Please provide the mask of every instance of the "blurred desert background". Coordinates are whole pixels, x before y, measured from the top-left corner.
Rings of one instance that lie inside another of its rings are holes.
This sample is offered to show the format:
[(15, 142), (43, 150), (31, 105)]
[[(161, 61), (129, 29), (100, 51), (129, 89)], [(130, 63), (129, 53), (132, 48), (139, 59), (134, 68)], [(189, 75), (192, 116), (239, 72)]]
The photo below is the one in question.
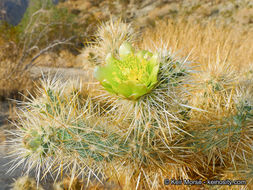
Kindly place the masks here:
[[(247, 0), (64, 0), (0, 0), (0, 145), (0, 190), (10, 189), (12, 183), (23, 173), (22, 169), (18, 169), (10, 174), (5, 174), (9, 167), (4, 165), (10, 160), (5, 157), (8, 148), (4, 147), (6, 139), (10, 138), (5, 131), (16, 127), (12, 124), (17, 118), (17, 113), (19, 102), (24, 100), (24, 96), (36, 96), (36, 87), (41, 76), (59, 73), (65, 81), (71, 78), (81, 78), (85, 81), (89, 79), (90, 70), (89, 66), (96, 63), (96, 54), (91, 47), (94, 42), (98, 30), (101, 24), (110, 20), (121, 20), (132, 25), (138, 33), (138, 39), (137, 43), (139, 47), (158, 45), (162, 40), (179, 56), (186, 56), (202, 69), (206, 69), (206, 63), (215, 62), (226, 62), (233, 66), (241, 77), (253, 78), (253, 1)], [(46, 189), (53, 189), (51, 180), (41, 185)]]

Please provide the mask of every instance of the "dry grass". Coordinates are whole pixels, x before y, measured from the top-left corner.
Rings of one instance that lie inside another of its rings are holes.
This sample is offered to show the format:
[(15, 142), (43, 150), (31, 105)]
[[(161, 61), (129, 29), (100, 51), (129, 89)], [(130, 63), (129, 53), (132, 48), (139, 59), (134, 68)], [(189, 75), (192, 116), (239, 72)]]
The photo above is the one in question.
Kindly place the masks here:
[(20, 99), (22, 96), (18, 93), (20, 92), (26, 94), (28, 90), (32, 91), (31, 90), (34, 86), (29, 74), (29, 70), (25, 68), (27, 66), (24, 64), (18, 64), (18, 59), (20, 56), (20, 52), (14, 42), (0, 42), (0, 95), (1, 99), (8, 98), (15, 98)]
[(244, 30), (242, 27), (238, 28), (231, 26), (217, 26), (214, 22), (210, 22), (204, 25), (196, 24), (182, 20), (175, 22), (169, 19), (167, 22), (163, 21), (158, 22), (155, 28), (149, 28), (145, 30), (140, 45), (142, 47), (158, 47), (165, 44), (180, 56), (187, 56), (191, 52), (190, 60), (194, 60), (198, 66), (199, 64), (202, 70), (206, 70), (209, 63), (215, 63), (217, 60), (217, 55), (219, 55), (219, 61), (221, 62), (226, 61), (226, 63), (231, 63), (239, 71), (248, 70), (248, 67), (252, 64), (253, 56), (253, 32), (250, 30)]
[(67, 68), (79, 66), (76, 63), (76, 56), (69, 51), (67, 50), (61, 50), (61, 51), (57, 53), (58, 52), (48, 52), (44, 54), (43, 54), (38, 58), (34, 64), (37, 66), (49, 67), (62, 68)]

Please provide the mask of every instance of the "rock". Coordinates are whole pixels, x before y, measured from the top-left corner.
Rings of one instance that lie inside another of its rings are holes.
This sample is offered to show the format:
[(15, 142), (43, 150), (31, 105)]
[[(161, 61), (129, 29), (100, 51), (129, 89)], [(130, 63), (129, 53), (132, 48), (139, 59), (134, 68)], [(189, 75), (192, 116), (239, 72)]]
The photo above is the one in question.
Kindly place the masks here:
[(0, 14), (0, 19), (5, 20), (9, 23), (13, 25), (17, 25), (21, 20), (28, 6), (29, 2), (28, 0), (0, 0), (2, 1), (0, 5), (1, 6), (0, 9), (2, 13), (5, 13), (1, 15)]

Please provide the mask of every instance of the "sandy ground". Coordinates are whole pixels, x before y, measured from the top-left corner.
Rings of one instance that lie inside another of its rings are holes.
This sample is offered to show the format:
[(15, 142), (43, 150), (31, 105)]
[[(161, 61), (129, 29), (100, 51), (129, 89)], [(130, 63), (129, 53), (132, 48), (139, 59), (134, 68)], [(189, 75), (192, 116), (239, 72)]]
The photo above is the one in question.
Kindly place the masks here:
[(34, 67), (32, 68), (31, 69), (31, 77), (33, 78), (37, 78), (37, 77), (42, 75), (42, 74), (46, 76), (52, 76), (56, 75), (63, 79), (63, 80), (74, 79), (81, 79), (84, 81), (90, 81), (93, 75), (93, 71), (92, 69), (88, 70), (84, 70), (75, 68), (61, 68), (43, 67)]

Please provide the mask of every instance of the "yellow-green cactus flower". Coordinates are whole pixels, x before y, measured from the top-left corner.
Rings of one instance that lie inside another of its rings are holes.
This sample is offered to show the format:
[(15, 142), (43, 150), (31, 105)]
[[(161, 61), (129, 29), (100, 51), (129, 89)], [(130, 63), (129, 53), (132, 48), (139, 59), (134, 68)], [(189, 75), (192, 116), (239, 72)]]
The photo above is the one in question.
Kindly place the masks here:
[(115, 58), (112, 54), (108, 54), (105, 61), (107, 65), (97, 67), (94, 73), (95, 77), (102, 85), (108, 92), (121, 96), (128, 99), (135, 100), (144, 95), (150, 92), (154, 87), (157, 82), (157, 77), (159, 69), (159, 59), (157, 54), (153, 54), (147, 51), (141, 51), (135, 52), (132, 46), (129, 43), (125, 42), (119, 47), (119, 59)]

